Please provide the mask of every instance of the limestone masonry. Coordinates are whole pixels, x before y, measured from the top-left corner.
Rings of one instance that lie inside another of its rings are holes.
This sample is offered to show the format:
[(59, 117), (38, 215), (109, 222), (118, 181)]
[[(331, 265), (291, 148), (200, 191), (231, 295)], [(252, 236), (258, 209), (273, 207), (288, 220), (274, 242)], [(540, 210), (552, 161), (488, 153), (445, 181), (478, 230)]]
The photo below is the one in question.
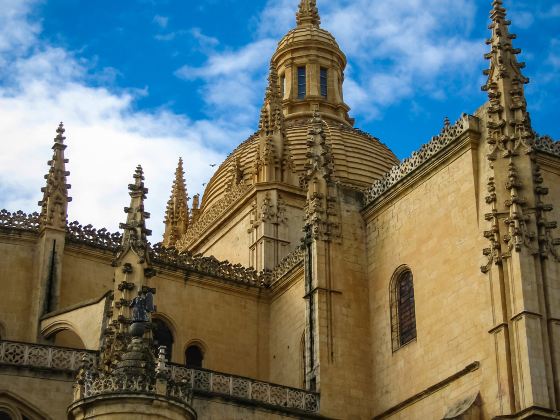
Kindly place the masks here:
[(119, 234), (67, 220), (71, 176), (65, 167), (73, 151), (62, 124), (57, 129), (39, 213), (0, 211), (0, 279), (3, 295), (0, 311), (0, 420), (171, 419), (560, 419), (560, 249), (556, 229), (560, 214), (560, 143), (533, 132), (524, 95), (525, 78), (501, 0), (492, 1), (485, 104), (472, 115), (462, 114), (454, 124), (446, 119), (443, 130), (402, 163), (380, 140), (355, 128), (342, 94), (346, 58), (332, 35), (322, 28), (315, 0), (301, 0), (294, 27), (280, 42), (270, 62), (270, 72), (257, 132), (239, 145), (215, 172), (202, 197), (194, 196), (190, 205), (185, 175), (190, 163), (179, 160), (165, 216), (165, 232), (160, 244), (150, 245), (149, 214), (144, 205), (149, 183), (139, 165), (134, 171)]

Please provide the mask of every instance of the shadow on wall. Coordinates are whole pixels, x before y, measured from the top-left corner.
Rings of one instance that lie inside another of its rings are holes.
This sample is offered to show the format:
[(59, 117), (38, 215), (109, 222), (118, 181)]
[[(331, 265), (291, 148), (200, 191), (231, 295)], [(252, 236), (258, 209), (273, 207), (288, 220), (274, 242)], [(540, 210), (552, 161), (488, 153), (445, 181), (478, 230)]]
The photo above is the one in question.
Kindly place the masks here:
[(69, 329), (63, 329), (49, 336), (48, 339), (52, 341), (55, 346), (65, 347), (82, 350), (86, 348), (83, 342), (79, 336), (73, 331)]

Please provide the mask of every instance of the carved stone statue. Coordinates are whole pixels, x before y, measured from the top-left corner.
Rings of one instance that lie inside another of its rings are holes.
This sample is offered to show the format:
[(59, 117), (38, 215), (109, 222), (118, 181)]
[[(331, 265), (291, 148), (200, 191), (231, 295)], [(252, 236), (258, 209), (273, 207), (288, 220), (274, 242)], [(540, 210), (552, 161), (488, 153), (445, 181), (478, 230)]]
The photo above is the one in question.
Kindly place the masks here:
[(150, 320), (148, 314), (154, 312), (153, 298), (153, 294), (151, 292), (143, 293), (139, 291), (137, 296), (133, 299), (130, 305), (132, 309), (132, 322), (149, 322)]

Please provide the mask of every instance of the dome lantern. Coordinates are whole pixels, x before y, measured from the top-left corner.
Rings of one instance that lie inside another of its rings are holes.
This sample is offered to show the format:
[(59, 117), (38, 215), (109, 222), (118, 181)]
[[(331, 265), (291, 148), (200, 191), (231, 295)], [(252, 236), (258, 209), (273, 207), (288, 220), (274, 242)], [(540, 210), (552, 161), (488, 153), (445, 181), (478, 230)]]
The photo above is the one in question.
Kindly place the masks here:
[(320, 16), (315, 0), (301, 0), (296, 16), (297, 26), (286, 34), (280, 42), (272, 60), (278, 74), (284, 115), (286, 119), (311, 118), (315, 111), (319, 111), (324, 118), (328, 118), (347, 125), (353, 125), (353, 120), (348, 116), (349, 107), (344, 103), (342, 86), (344, 79), (344, 71), (347, 62), (344, 54), (341, 50), (332, 34), (320, 27)]

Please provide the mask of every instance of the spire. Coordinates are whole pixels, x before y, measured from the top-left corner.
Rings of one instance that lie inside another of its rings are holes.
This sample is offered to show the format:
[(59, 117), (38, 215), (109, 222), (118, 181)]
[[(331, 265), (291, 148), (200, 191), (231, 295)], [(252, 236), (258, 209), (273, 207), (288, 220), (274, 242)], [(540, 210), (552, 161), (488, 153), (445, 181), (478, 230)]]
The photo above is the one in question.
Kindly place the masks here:
[(183, 163), (182, 158), (179, 158), (178, 166), (176, 170), (170, 198), (167, 204), (165, 219), (165, 230), (163, 238), (163, 247), (173, 247), (177, 241), (186, 233), (189, 223), (189, 219), (188, 198), (184, 176)]
[(268, 81), (268, 85), (266, 91), (259, 124), (260, 131), (266, 135), (273, 134), (271, 133), (278, 129), (283, 129), (284, 118), (282, 110), (282, 100), (277, 70), (273, 62), (271, 60)]
[(144, 203), (148, 189), (144, 187), (144, 179), (142, 166), (138, 165), (133, 176), (134, 180), (134, 184), (129, 184), (128, 188), (131, 199), (130, 206), (123, 209), (127, 215), (127, 219), (126, 223), (121, 223), (120, 228), (124, 230), (122, 241), (122, 246), (117, 259), (126, 254), (128, 250), (134, 251), (138, 256), (141, 263), (148, 262), (149, 258), (147, 236), (151, 235), (151, 231), (146, 228), (146, 221), (151, 215), (144, 211)]
[(40, 230), (47, 228), (51, 228), (65, 230), (67, 223), (67, 207), (72, 198), (68, 196), (68, 191), (71, 187), (67, 182), (66, 177), (71, 174), (65, 169), (65, 165), (69, 160), (64, 158), (64, 151), (67, 147), (64, 143), (65, 138), (64, 135), (65, 130), (62, 121), (56, 131), (57, 135), (54, 140), (53, 151), (53, 158), (47, 163), (50, 167), (47, 175), (45, 175), (46, 182), (46, 186), (41, 189), (43, 193), (43, 199), (37, 203), (41, 206), (40, 223)]
[(492, 22), (489, 27), (492, 31), (492, 37), (485, 42), (491, 47), (491, 51), (484, 57), (490, 61), (490, 68), (483, 73), (488, 76), (488, 82), (481, 88), (488, 93), (490, 104), (489, 112), (492, 118), (489, 123), (490, 137), (494, 140), (502, 142), (512, 140), (526, 142), (533, 136), (524, 91), (524, 85), (530, 81), (522, 74), (521, 69), (525, 68), (525, 63), (517, 61), (516, 57), (522, 50), (513, 47), (512, 41), (517, 36), (509, 33), (508, 27), (511, 23), (506, 17), (506, 10), (503, 6), (502, 0), (494, 0), (490, 15)]
[(316, 0), (301, 0), (298, 11), (296, 14), (296, 21), (298, 26), (310, 25), (312, 26), (319, 27), (320, 23), (320, 17), (318, 9), (316, 5)]

